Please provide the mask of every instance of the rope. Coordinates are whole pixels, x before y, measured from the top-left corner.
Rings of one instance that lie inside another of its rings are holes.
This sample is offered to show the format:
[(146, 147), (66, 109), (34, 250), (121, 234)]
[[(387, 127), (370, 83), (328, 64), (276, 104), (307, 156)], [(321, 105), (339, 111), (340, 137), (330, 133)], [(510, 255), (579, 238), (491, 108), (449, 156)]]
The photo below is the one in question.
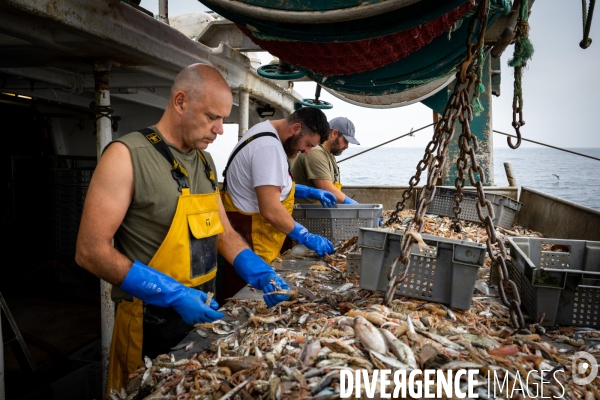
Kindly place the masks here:
[[(337, 161), (338, 164), (342, 162), (363, 154), (370, 151), (389, 143), (400, 139), (404, 137), (409, 136), (415, 133), (436, 124), (432, 123), (395, 138), (380, 144), (373, 147), (341, 160)], [(598, 158), (584, 154), (576, 152), (562, 148), (539, 142), (523, 138), (521, 140), (526, 141), (536, 144), (548, 147), (573, 154), (592, 159), (600, 161), (600, 158)], [(493, 132), (503, 135), (516, 138), (517, 136), (495, 130)]]
[(518, 24), (516, 28), (517, 38), (514, 49), (513, 58), (509, 60), (508, 64), (512, 67), (525, 67), (527, 62), (532, 56), (534, 52), (534, 48), (528, 36), (529, 30), (529, 25), (528, 21), (529, 11), (528, 0), (522, 0), (519, 12), (520, 12)]
[[(566, 152), (580, 156), (600, 161), (600, 158), (598, 158), (588, 155), (576, 152), (562, 148), (543, 143), (523, 138), (521, 138), (521, 140), (544, 146), (558, 150)], [(502, 132), (495, 130), (492, 131), (494, 132), (503, 135), (511, 137), (516, 138), (517, 136)]]
[(528, 36), (529, 30), (528, 15), (529, 17), (529, 7), (528, 0), (521, 0), (518, 22), (515, 31), (515, 42), (513, 58), (509, 60), (508, 65), (514, 68), (514, 89), (512, 106), (513, 112), (513, 118), (512, 125), (515, 130), (517, 139), (517, 143), (513, 144), (511, 138), (507, 138), (508, 145), (513, 149), (519, 148), (521, 141), (521, 135), (520, 128), (525, 125), (523, 114), (523, 102), (522, 83), (521, 81), (523, 69), (526, 65), (527, 61), (532, 57), (534, 50)]
[(475, 116), (479, 116), (484, 110), (484, 108), (480, 100), (480, 94), (485, 93), (485, 86), (482, 81), (483, 77), (483, 64), (484, 66), (486, 56), (482, 45), (479, 50), (478, 54), (477, 63), (477, 84), (476, 84), (471, 102)]
[[(488, 5), (488, 10), (489, 14), (499, 13), (503, 15), (509, 14), (511, 10), (510, 0), (497, 0), (491, 1)], [(464, 20), (473, 16), (476, 12), (476, 8), (473, 8), (459, 20), (453, 24), (453, 26), (448, 30), (449, 35), (453, 32), (457, 30), (461, 27)]]
[(339, 161), (337, 161), (338, 164), (342, 162), (352, 158), (370, 151), (382, 146), (407, 136), (411, 136), (415, 133), (429, 127), (433, 125), (435, 125), (435, 123), (430, 123), (432, 124), (427, 125), (416, 130), (412, 130), (408, 133), (395, 138), (380, 144), (368, 149), (351, 156), (343, 159)]

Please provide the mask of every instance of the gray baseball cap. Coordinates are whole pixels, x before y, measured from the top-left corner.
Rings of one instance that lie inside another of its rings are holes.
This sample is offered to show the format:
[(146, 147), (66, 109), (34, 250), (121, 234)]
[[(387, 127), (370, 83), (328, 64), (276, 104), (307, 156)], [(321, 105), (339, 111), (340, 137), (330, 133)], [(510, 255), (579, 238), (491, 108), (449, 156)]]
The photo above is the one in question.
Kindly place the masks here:
[(336, 117), (329, 121), (330, 129), (335, 129), (339, 131), (344, 137), (348, 142), (357, 145), (361, 144), (356, 140), (355, 135), (355, 127), (353, 123), (349, 119), (345, 117)]

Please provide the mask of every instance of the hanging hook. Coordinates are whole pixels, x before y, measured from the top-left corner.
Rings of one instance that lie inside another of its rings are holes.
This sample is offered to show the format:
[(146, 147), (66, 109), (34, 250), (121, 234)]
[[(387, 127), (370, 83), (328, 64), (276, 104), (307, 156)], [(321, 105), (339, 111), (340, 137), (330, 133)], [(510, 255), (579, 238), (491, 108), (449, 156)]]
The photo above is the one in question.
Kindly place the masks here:
[(594, 9), (595, 4), (595, 0), (590, 0), (589, 5), (587, 12), (585, 8), (585, 0), (582, 0), (583, 24), (583, 38), (579, 44), (582, 49), (586, 49), (592, 44), (592, 40), (589, 36), (591, 25)]
[(516, 126), (513, 122), (513, 126), (515, 130), (517, 139), (517, 143), (514, 145), (512, 142), (512, 137), (507, 137), (507, 142), (509, 147), (513, 149), (515, 149), (519, 148), (520, 145), (522, 140), (520, 131), (520, 127), (517, 123)]

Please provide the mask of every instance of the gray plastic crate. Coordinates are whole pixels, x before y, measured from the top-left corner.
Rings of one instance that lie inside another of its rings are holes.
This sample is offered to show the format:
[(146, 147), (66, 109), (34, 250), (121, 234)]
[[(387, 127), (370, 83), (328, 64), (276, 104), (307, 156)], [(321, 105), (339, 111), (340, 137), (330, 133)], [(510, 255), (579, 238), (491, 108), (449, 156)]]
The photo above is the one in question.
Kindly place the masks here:
[[(522, 203), (516, 201), (506, 196), (488, 193), (485, 193), (486, 199), (490, 201), (494, 210), (495, 217), (494, 222), (495, 226), (499, 226), (508, 229), (512, 226), (516, 213), (520, 210)], [(456, 189), (452, 189), (443, 187), (437, 187), (435, 197), (432, 203), (427, 206), (427, 213), (450, 217), (454, 217), (453, 209), (455, 206), (453, 195), (457, 193)], [(478, 201), (478, 194), (466, 189), (463, 192), (464, 197), (461, 203), (461, 211), (459, 218), (466, 221), (475, 222), (481, 222), (477, 213), (476, 204)], [(487, 206), (483, 210), (484, 216), (488, 216)]]
[(292, 216), (296, 221), (306, 227), (311, 233), (326, 237), (334, 243), (347, 240), (358, 235), (358, 228), (363, 227), (374, 228), (378, 226), (378, 220), (383, 214), (383, 208), (381, 204), (359, 204), (347, 205), (339, 204), (330, 208), (325, 208), (320, 205), (312, 204), (295, 204)]
[(532, 272), (531, 276), (534, 278), (544, 269), (572, 270), (595, 272), (600, 272), (600, 242), (596, 241), (561, 239), (518, 237), (509, 237), (510, 249), (511, 256), (524, 272), (528, 274)]
[[(544, 238), (516, 237), (508, 237), (511, 257), (529, 279), (531, 283), (552, 286), (562, 287), (566, 276), (562, 271), (552, 271), (548, 269), (600, 272), (600, 242), (580, 240)], [(494, 267), (490, 272), (490, 283), (494, 285), (498, 284), (498, 274)]]
[(543, 325), (550, 326), (557, 324), (564, 324), (582, 326), (600, 327), (600, 242), (578, 240), (520, 237), (509, 237), (511, 262), (510, 277), (517, 286), (524, 306), (534, 319), (538, 320), (544, 315)]
[(544, 316), (542, 326), (553, 326), (557, 324), (592, 327), (596, 328), (600, 327), (600, 273), (596, 272), (575, 271), (561, 272), (555, 269), (546, 272), (557, 272), (563, 275), (561, 286), (547, 285), (540, 283), (533, 284), (530, 277), (526, 276), (525, 272), (520, 266), (513, 262), (508, 263), (510, 277), (515, 283), (519, 291), (522, 303), (534, 321), (539, 321)]
[(362, 255), (359, 251), (354, 253), (347, 253), (346, 258), (346, 263), (347, 267), (346, 270), (349, 275), (352, 274), (359, 274), (360, 270)]
[(101, 365), (102, 360), (101, 357), (101, 341), (102, 340), (98, 339), (78, 349), (69, 355), (67, 359), (74, 361), (83, 362), (91, 364)]
[(87, 364), (32, 393), (21, 399), (24, 400), (36, 400), (40, 399), (49, 400), (91, 400), (93, 399), (100, 400), (104, 398), (102, 391), (102, 369), (100, 365), (92, 364)]
[[(398, 285), (397, 294), (409, 297), (445, 304), (457, 309), (469, 309), (471, 304), (473, 291), (477, 276), (478, 269), (483, 265), (486, 252), (486, 245), (423, 234), (423, 239), (429, 247), (421, 251), (416, 244), (412, 247), (410, 269), (406, 279)], [(372, 290), (386, 290), (388, 282), (387, 276), (392, 264), (400, 253), (400, 244), (404, 235), (403, 231), (396, 231), (389, 229), (372, 229), (360, 228), (358, 243), (362, 249), (362, 257), (360, 277), (360, 286), (365, 289)], [(396, 275), (403, 271), (403, 267), (399, 262), (395, 271)]]

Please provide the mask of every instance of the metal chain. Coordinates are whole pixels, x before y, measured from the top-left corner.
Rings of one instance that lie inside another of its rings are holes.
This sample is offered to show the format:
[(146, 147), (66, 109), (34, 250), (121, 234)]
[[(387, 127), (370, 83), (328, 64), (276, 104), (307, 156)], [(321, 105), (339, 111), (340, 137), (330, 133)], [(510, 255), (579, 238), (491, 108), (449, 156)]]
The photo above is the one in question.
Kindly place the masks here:
[[(472, 107), (469, 100), (469, 95), (477, 79), (477, 74), (474, 70), (474, 65), (477, 53), (483, 44), (483, 38), (487, 24), (489, 0), (482, 0), (479, 4), (476, 16), (471, 19), (466, 43), (467, 51), (466, 57), (459, 69), (455, 86), (441, 118), (436, 127), (433, 138), (426, 147), (424, 157), (417, 165), (417, 171), (409, 182), (409, 188), (403, 192), (402, 200), (397, 203), (396, 209), (388, 220), (388, 224), (399, 221), (398, 213), (404, 209), (405, 201), (411, 197), (414, 187), (419, 182), (422, 171), (429, 165), (426, 185), (420, 192), (414, 216), (406, 230), (399, 257), (393, 263), (388, 274), (388, 287), (385, 297), (385, 303), (390, 305), (398, 284), (405, 279), (409, 271), (411, 251), (415, 240), (413, 236), (408, 234), (411, 230), (421, 233), (425, 222), (424, 217), (428, 206), (435, 198), (436, 181), (446, 162), (449, 144), (454, 135), (457, 120), (463, 122), (472, 120), (473, 116)], [(402, 275), (393, 276), (399, 261), (405, 266)], [(479, 31), (477, 42), (472, 43), (473, 36), (478, 27)], [(433, 152), (437, 153), (430, 162)]]
[[(520, 145), (522, 140), (520, 128), (525, 125), (525, 121), (523, 119), (523, 107), (522, 84), (522, 66), (518, 66), (514, 68), (514, 93), (512, 105), (513, 111), (513, 118), (512, 125), (515, 130), (517, 138), (517, 143), (513, 145), (511, 137), (507, 137), (507, 142), (509, 147), (513, 149), (517, 149)], [(517, 119), (517, 114), (519, 118)]]
[[(463, 131), (459, 138), (460, 150), (461, 159), (467, 160), (467, 155), (470, 162), (468, 169), (468, 174), (471, 185), (476, 187), (479, 201), (476, 204), (476, 208), (479, 219), (483, 222), (486, 230), (487, 236), (486, 244), (488, 253), (492, 261), (492, 268), (497, 268), (500, 279), (499, 287), (500, 297), (503, 304), (509, 308), (512, 325), (521, 332), (528, 332), (525, 323), (520, 307), (521, 301), (519, 292), (515, 284), (509, 277), (507, 266), (507, 254), (506, 249), (502, 240), (498, 240), (494, 224), (495, 215), (493, 207), (490, 201), (486, 199), (484, 190), (485, 178), (484, 170), (477, 162), (475, 155), (478, 149), (478, 144), (477, 139), (471, 132), (468, 124), (462, 122)], [(508, 300), (506, 296), (505, 287), (510, 287), (513, 294), (513, 300)], [(499, 250), (495, 256), (492, 244), (497, 244)], [(487, 211), (487, 215), (484, 214), (484, 206)], [(472, 142), (473, 146), (468, 145)]]
[[(452, 210), (455, 216), (451, 226), (455, 232), (462, 232), (462, 227), (459, 216), (462, 211), (461, 203), (464, 198), (463, 189), (466, 183), (466, 179), (464, 175), (464, 171), (468, 164), (467, 155), (468, 152), (462, 151), (468, 143), (463, 143), (466, 139), (462, 133), (458, 141), (460, 152), (456, 163), (457, 173), (457, 177), (455, 181), (456, 192), (453, 197), (455, 204)], [(475, 67), (476, 81), (473, 87), (477, 88), (481, 83), (482, 71), (485, 60), (485, 56), (483, 53), (483, 42), (482, 44), (481, 50), (476, 59), (477, 63)], [(459, 120), (461, 124), (463, 132), (470, 132), (470, 125), (472, 121), (472, 114), (468, 120), (459, 115)], [(476, 153), (478, 149), (476, 137), (471, 135), (474, 140), (474, 149)], [(479, 96), (479, 90), (475, 89), (473, 93), (473, 98), (474, 98)], [(472, 100), (470, 104), (474, 104)]]
[[(512, 144), (512, 138), (508, 137), (507, 139), (507, 143), (510, 148), (515, 149), (519, 148), (521, 143), (521, 135), (520, 128), (526, 124), (523, 118), (522, 74), (522, 70), (526, 63), (527, 59), (523, 59), (519, 59), (518, 63), (514, 64), (510, 64), (514, 66), (514, 90), (512, 106), (513, 110), (513, 118), (512, 125), (515, 130), (517, 138), (516, 144)], [(519, 18), (516, 28), (515, 35), (515, 55), (519, 54), (521, 58), (523, 57), (522, 51), (522, 46), (524, 46), (522, 38), (527, 38), (529, 34), (529, 24), (527, 20), (528, 7), (528, 3), (522, 1), (520, 5)]]
[[(483, 188), (486, 181), (484, 170), (477, 162), (476, 155), (479, 146), (477, 139), (471, 132), (470, 125), (472, 118), (472, 114), (462, 115), (458, 116), (462, 128), (462, 132), (458, 140), (460, 151), (456, 166), (457, 166), (458, 176), (455, 181), (457, 192), (453, 197), (456, 205), (453, 209), (454, 215), (454, 230), (461, 231), (458, 215), (461, 211), (460, 204), (464, 196), (462, 192), (466, 182), (464, 172), (466, 168), (470, 182), (472, 186), (476, 187), (479, 200), (476, 204), (477, 215), (485, 226), (487, 234), (486, 244), (488, 253), (492, 261), (492, 268), (497, 268), (500, 278), (499, 289), (501, 301), (509, 308), (512, 325), (521, 332), (528, 332), (525, 323), (520, 307), (521, 301), (519, 292), (514, 282), (510, 280), (507, 265), (507, 253), (503, 242), (497, 238), (494, 224), (495, 214), (491, 202), (487, 199)], [(506, 285), (511, 288), (513, 295), (513, 300), (509, 301), (506, 296), (505, 289)], [(492, 247), (494, 243), (498, 245), (499, 252), (495, 255)], [(481, 62), (476, 67), (478, 72), (482, 67)], [(515, 72), (520, 72), (521, 67), (516, 67)], [(477, 85), (481, 75), (477, 73)], [(521, 143), (521, 139), (519, 135), (517, 146)], [(487, 216), (484, 215), (484, 206), (487, 210)], [(517, 132), (519, 127), (513, 123)], [(522, 119), (522, 111), (519, 107), (520, 115)], [(515, 75), (515, 86), (518, 78)], [(520, 86), (520, 74), (518, 82)]]

